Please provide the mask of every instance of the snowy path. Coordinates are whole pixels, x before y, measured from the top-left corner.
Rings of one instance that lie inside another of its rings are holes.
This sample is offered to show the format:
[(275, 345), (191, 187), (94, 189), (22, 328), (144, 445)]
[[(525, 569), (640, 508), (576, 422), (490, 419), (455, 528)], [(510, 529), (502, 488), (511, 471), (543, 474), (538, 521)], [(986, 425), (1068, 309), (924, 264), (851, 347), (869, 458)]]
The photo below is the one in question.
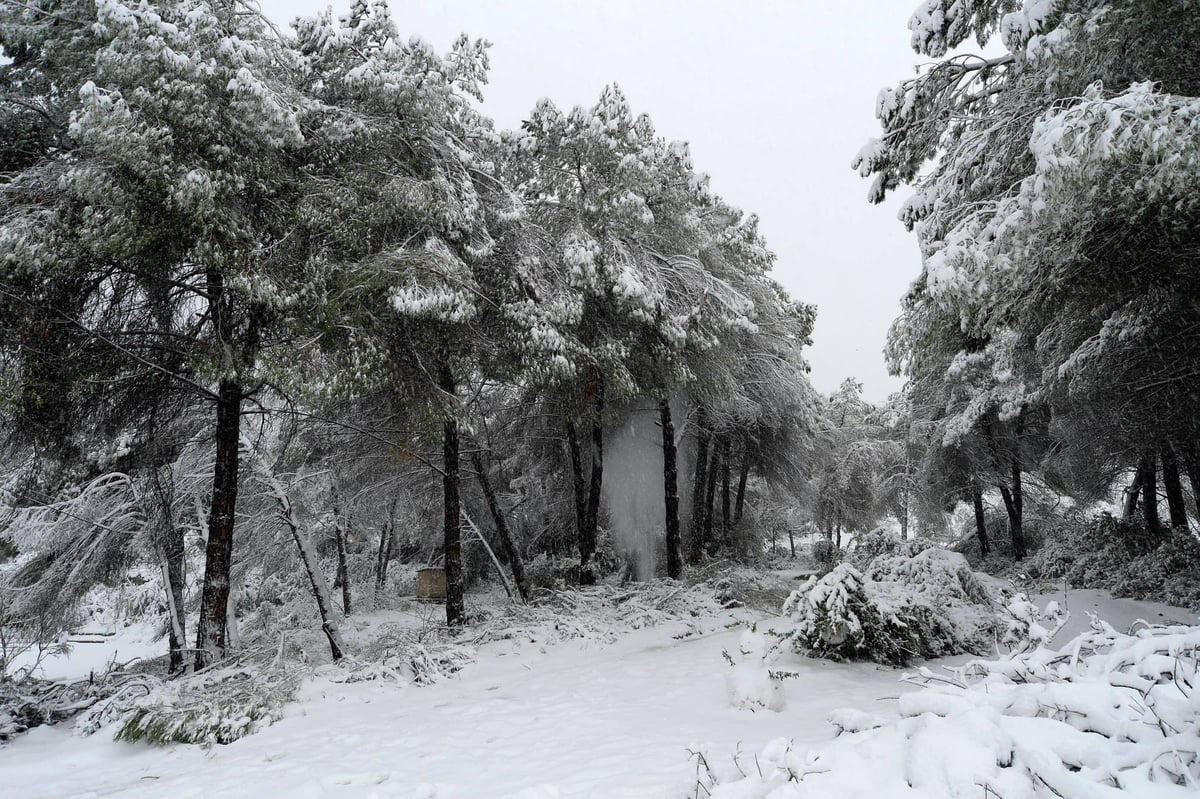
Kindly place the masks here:
[(739, 630), (728, 630), (680, 641), (671, 637), (679, 628), (670, 626), (634, 632), (613, 645), (560, 644), (541, 652), (535, 644), (515, 652), (511, 644), (491, 645), (455, 679), (425, 688), (399, 688), (390, 683), (312, 684), (286, 718), (257, 735), (208, 751), (184, 745), (165, 750), (115, 743), (103, 732), (87, 739), (76, 739), (68, 729), (39, 728), (0, 752), (0, 782), (25, 797), (366, 797), (614, 797), (680, 797), (692, 772), (686, 749), (691, 743), (712, 744), (712, 752), (754, 751), (771, 738), (783, 735), (815, 741), (833, 736), (825, 718), (831, 709), (848, 705), (884, 709), (895, 705), (875, 699), (898, 693), (897, 672), (863, 664), (848, 666), (809, 661), (785, 665), (802, 671), (801, 678), (787, 681), (788, 708), (781, 714), (732, 709), (726, 702), (724, 648), (736, 649)]
[[(0, 795), (28, 797), (417, 797), (447, 799), (591, 797), (643, 799), (687, 796), (692, 768), (686, 749), (698, 743), (718, 757), (732, 753), (739, 743), (748, 754), (780, 735), (813, 743), (833, 737), (825, 717), (836, 707), (854, 707), (880, 714), (894, 710), (900, 672), (865, 664), (842, 664), (796, 659), (777, 664), (801, 675), (785, 683), (787, 706), (782, 713), (738, 711), (726, 703), (723, 648), (735, 651), (740, 631), (731, 629), (683, 640), (671, 638), (680, 628), (667, 626), (631, 633), (613, 645), (567, 643), (541, 649), (537, 644), (502, 642), (483, 647), (478, 661), (450, 680), (425, 688), (401, 688), (390, 683), (310, 684), (284, 719), (257, 735), (208, 751), (188, 745), (165, 749), (114, 743), (105, 732), (80, 740), (68, 729), (38, 728), (0, 751)], [(1072, 610), (1095, 609), (1121, 626), (1138, 617), (1189, 615), (1165, 606), (1109, 599), (1098, 592), (1072, 592)]]

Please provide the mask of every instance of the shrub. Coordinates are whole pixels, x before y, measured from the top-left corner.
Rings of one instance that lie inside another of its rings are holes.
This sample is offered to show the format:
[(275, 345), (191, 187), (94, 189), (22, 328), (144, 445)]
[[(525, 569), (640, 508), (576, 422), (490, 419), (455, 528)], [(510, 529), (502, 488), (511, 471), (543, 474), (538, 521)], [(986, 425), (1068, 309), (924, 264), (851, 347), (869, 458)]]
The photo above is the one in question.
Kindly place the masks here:
[(875, 558), (863, 573), (848, 563), (841, 563), (820, 579), (812, 578), (790, 596), (783, 608), (796, 626), (786, 635), (798, 651), (838, 660), (870, 660), (899, 666), (915, 659), (981, 651), (996, 635), (995, 594), (977, 578), (961, 555), (938, 549), (925, 549), (911, 556), (899, 554)]
[(885, 556), (901, 555), (910, 557), (932, 546), (932, 543), (921, 539), (909, 540), (902, 539), (899, 533), (882, 528), (881, 527), (857, 537), (850, 561), (862, 568), (876, 559)]
[(1120, 596), (1161, 601), (1190, 608), (1200, 607), (1200, 544), (1188, 530), (1164, 528), (1162, 536), (1150, 533), (1140, 519), (1126, 520), (1116, 518), (1108, 513), (1092, 518), (1077, 516), (1064, 519), (1029, 562), (1030, 576), (1048, 579), (1063, 579), (1072, 587), (1107, 589)]
[(842, 550), (836, 546), (832, 540), (823, 538), (813, 542), (811, 553), (813, 558), (823, 571), (829, 571), (837, 563), (841, 560), (842, 554)]
[(577, 585), (579, 578), (579, 564), (576, 559), (552, 557), (544, 553), (539, 553), (536, 557), (525, 564), (526, 577), (530, 590), (544, 589), (551, 591), (560, 589), (570, 585)]
[[(135, 701), (132, 707), (126, 708), (116, 701), (110, 707), (98, 706), (81, 718), (79, 724), (99, 728), (94, 719), (97, 713), (112, 713), (123, 718), (113, 739), (127, 742), (142, 741), (158, 745), (184, 743), (205, 745), (228, 744), (271, 724), (279, 716), (282, 706), (292, 698), (298, 684), (298, 673), (282, 672), (270, 675), (254, 674), (244, 669), (163, 684), (161, 689)], [(81, 727), (80, 732), (92, 731)]]

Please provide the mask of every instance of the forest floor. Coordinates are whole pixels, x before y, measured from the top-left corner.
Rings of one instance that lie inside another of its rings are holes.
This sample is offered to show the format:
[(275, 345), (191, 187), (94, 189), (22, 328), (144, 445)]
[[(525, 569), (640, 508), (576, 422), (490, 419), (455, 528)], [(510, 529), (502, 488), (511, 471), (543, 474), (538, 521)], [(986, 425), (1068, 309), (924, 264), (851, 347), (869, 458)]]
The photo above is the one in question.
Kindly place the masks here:
[[(389, 681), (336, 683), (319, 676), (307, 682), (283, 719), (257, 734), (211, 749), (188, 745), (162, 747), (114, 742), (105, 730), (87, 738), (76, 737), (69, 724), (37, 728), (0, 750), (0, 782), (6, 795), (26, 797), (419, 797), (426, 799), (561, 799), (567, 797), (689, 797), (696, 792), (696, 763), (688, 751), (703, 750), (711, 760), (727, 760), (740, 748), (743, 764), (769, 740), (785, 736), (802, 745), (816, 745), (834, 737), (826, 718), (834, 708), (853, 707), (884, 716), (894, 712), (897, 695), (913, 688), (899, 681), (903, 672), (870, 664), (844, 664), (787, 656), (776, 665), (798, 675), (784, 682), (787, 704), (782, 713), (731, 708), (726, 693), (727, 664), (721, 651), (735, 652), (741, 632), (757, 615), (743, 609), (707, 620), (699, 634), (696, 625), (671, 624), (629, 632), (613, 643), (579, 640), (543, 645), (529, 641), (499, 640), (480, 647), (477, 660), (450, 679), (425, 687), (405, 687)], [(1098, 613), (1120, 629), (1140, 618), (1153, 622), (1194, 620), (1194, 614), (1154, 603), (1112, 599), (1099, 591), (1070, 591), (1067, 600), (1076, 630), (1086, 624), (1085, 609)], [(79, 674), (101, 659), (97, 650), (81, 648)], [(117, 648), (124, 644), (118, 634), (103, 646)]]

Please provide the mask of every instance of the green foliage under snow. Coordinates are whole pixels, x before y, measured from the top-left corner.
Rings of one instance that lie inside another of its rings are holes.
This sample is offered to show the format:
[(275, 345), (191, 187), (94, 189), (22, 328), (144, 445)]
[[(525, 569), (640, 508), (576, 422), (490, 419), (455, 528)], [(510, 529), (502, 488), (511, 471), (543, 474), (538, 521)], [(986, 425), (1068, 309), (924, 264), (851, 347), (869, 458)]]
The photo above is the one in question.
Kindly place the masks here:
[(799, 652), (837, 660), (870, 660), (898, 666), (918, 659), (980, 651), (994, 639), (996, 629), (995, 604), (999, 592), (985, 585), (958, 554), (931, 548), (912, 554), (884, 554), (873, 559), (861, 571), (850, 563), (841, 563), (820, 579), (812, 577), (789, 597), (783, 608), (794, 626), (785, 636)]

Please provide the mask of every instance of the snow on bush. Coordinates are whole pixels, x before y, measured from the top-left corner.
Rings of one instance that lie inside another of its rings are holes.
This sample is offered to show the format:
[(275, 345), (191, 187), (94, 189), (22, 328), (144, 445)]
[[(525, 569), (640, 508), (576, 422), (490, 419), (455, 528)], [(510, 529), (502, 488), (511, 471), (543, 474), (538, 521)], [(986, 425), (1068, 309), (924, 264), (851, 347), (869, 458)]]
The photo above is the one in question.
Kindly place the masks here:
[(997, 591), (982, 584), (961, 555), (932, 547), (911, 555), (885, 554), (870, 561), (864, 572), (844, 562), (819, 579), (812, 577), (785, 601), (784, 612), (795, 626), (785, 635), (799, 652), (837, 660), (870, 660), (899, 666), (915, 659), (981, 651), (994, 640), (996, 629), (995, 606)]
[(512, 604), (496, 608), (472, 627), (474, 644), (511, 639), (542, 643), (582, 638), (606, 642), (615, 641), (624, 632), (676, 622), (685, 622), (689, 632), (698, 632), (703, 622), (718, 617), (724, 609), (710, 586), (703, 583), (689, 586), (669, 579), (623, 585), (604, 584), (561, 591), (540, 591), (529, 604)]
[(836, 546), (831, 540), (822, 538), (813, 543), (811, 549), (811, 556), (821, 568), (827, 570), (837, 563), (843, 554), (841, 549)]
[(838, 711), (831, 718), (840, 731), (835, 741), (809, 749), (782, 738), (771, 742), (752, 760), (738, 756), (728, 767), (697, 754), (699, 778), (695, 793), (717, 799), (834, 799), (854, 797), (946, 799), (966, 797), (1002, 797), (1096, 799), (1124, 796), (1193, 797), (1200, 788), (1200, 627), (1147, 626), (1125, 635), (1093, 616), (1091, 629), (1057, 650), (1041, 646), (997, 661), (974, 661), (942, 678), (925, 669), (909, 678), (924, 685), (925, 690), (900, 696), (899, 717), (888, 720), (856, 711)]
[(1164, 528), (1161, 535), (1151, 534), (1140, 520), (1123, 520), (1104, 513), (1094, 518), (1064, 517), (1033, 557), (1028, 567), (1031, 575), (1040, 578), (1063, 579), (1072, 587), (1107, 589), (1116, 595), (1164, 602), (1182, 607), (1200, 608), (1200, 542), (1189, 530)]
[(144, 695), (131, 700), (122, 693), (94, 706), (77, 720), (76, 729), (81, 734), (89, 734), (100, 729), (113, 719), (120, 720), (114, 739), (124, 741), (143, 741), (154, 744), (190, 743), (207, 746), (230, 743), (272, 724), (281, 714), (283, 705), (294, 696), (302, 674), (301, 669), (270, 669), (231, 667), (161, 684)]
[(726, 677), (727, 691), (731, 706), (753, 710), (764, 709), (779, 712), (785, 708), (785, 698), (781, 683), (781, 674), (773, 672), (771, 668), (779, 654), (775, 645), (753, 627), (742, 633), (739, 644), (740, 657), (735, 659), (725, 652), (725, 656), (734, 668)]

